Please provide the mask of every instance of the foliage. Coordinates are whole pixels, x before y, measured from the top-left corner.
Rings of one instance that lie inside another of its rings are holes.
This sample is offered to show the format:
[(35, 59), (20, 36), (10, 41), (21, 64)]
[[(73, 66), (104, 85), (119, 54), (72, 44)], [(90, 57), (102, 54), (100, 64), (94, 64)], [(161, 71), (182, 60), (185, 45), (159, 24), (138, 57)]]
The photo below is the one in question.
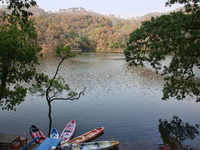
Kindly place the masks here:
[[(15, 109), (14, 107), (24, 101), (24, 96), (25, 98), (27, 92), (27, 88), (17, 83), (24, 82), (28, 83), (35, 77), (42, 76), (36, 73), (35, 66), (39, 64), (38, 59), (35, 55), (37, 53), (41, 50), (37, 43), (37, 36), (33, 20), (27, 18), (32, 14), (22, 8), (28, 8), (32, 5), (36, 5), (34, 1), (18, 1), (10, 0), (8, 8), (13, 10), (11, 15), (3, 13), (1, 20), (2, 26), (0, 26), (0, 43), (1, 47), (0, 58), (0, 103), (3, 109), (11, 110)], [(40, 78), (38, 78), (38, 82), (41, 82)]]
[[(62, 99), (63, 100), (73, 99), (78, 93), (77, 93), (70, 89), (68, 85), (66, 83), (65, 85), (65, 80), (61, 77), (59, 77), (56, 79), (57, 74), (59, 70), (59, 68), (63, 61), (68, 58), (73, 57), (76, 55), (71, 51), (71, 47), (68, 45), (61, 44), (55, 48), (56, 56), (57, 56), (61, 58), (60, 64), (59, 62), (57, 69), (53, 78), (53, 79), (50, 80), (49, 85), (46, 91), (46, 97), (48, 101), (58, 100)], [(62, 98), (56, 97), (58, 92), (59, 93), (61, 94), (63, 91), (64, 90), (69, 93), (68, 94), (69, 97), (67, 98)], [(53, 96), (49, 96), (50, 92), (54, 93), (51, 95)]]
[[(137, 29), (130, 34), (129, 42), (127, 43), (127, 47), (124, 51), (125, 56), (127, 62), (130, 62), (130, 65), (140, 65), (144, 66), (144, 62), (150, 62), (151, 65), (157, 72), (163, 68), (162, 72), (161, 74), (165, 77), (166, 83), (163, 90), (163, 99), (165, 100), (170, 97), (176, 97), (179, 101), (185, 98), (187, 94), (191, 94), (193, 96), (197, 96), (197, 101), (199, 101), (200, 89), (200, 84), (195, 76), (194, 71), (194, 67), (200, 68), (200, 64), (199, 60), (200, 52), (199, 48), (200, 46), (200, 11), (197, 0), (190, 1), (175, 0), (171, 0), (166, 3), (166, 5), (170, 5), (176, 3), (181, 3), (185, 4), (185, 12), (180, 11), (171, 13), (168, 15), (163, 15), (159, 17), (155, 18), (152, 17), (151, 21), (144, 21), (139, 29)], [(161, 62), (165, 59), (168, 54), (174, 55), (169, 65), (170, 66), (162, 66)]]
[[(92, 50), (96, 49), (106, 49), (110, 47), (113, 43), (120, 43), (111, 48), (115, 49), (125, 48), (125, 44), (128, 40), (129, 34), (138, 27), (133, 25), (128, 21), (123, 23), (121, 22), (120, 26), (113, 26), (112, 22), (108, 19), (103, 17), (97, 17), (89, 15), (77, 14), (73, 14), (61, 13), (63, 14), (55, 13), (50, 14), (34, 16), (31, 18), (34, 19), (36, 28), (38, 33), (38, 40), (41, 45), (45, 45), (44, 48), (53, 49), (60, 43), (64, 43), (71, 46), (72, 49)], [(122, 39), (125, 38), (125, 42), (119, 39), (120, 35)]]
[(30, 12), (24, 9), (28, 9), (32, 6), (36, 6), (36, 4), (37, 6), (36, 1), (32, 0), (0, 0), (2, 3), (3, 5), (4, 3), (8, 4), (8, 5), (7, 9), (11, 10), (12, 8), (12, 12), (11, 14), (15, 16), (19, 19), (21, 16), (21, 20), (24, 22), (26, 22), (29, 16), (33, 15), (32, 12)]
[[(49, 123), (49, 129), (48, 136), (50, 136), (50, 132), (52, 127), (51, 106), (51, 102), (55, 100), (71, 100), (79, 99), (82, 93), (83, 95), (85, 90), (85, 89), (81, 92), (79, 94), (70, 89), (70, 88), (65, 82), (64, 78), (60, 77), (56, 78), (59, 71), (60, 66), (65, 59), (72, 57), (76, 56), (74, 55), (76, 54), (71, 51), (71, 47), (69, 45), (61, 44), (57, 46), (56, 46), (55, 50), (56, 54), (56, 56), (61, 58), (61, 60), (57, 67), (57, 68), (54, 75), (52, 79), (49, 79), (48, 76), (43, 76), (44, 78), (42, 84), (37, 84), (39, 83), (33, 84), (32, 83), (32, 87), (29, 89), (32, 94), (37, 93), (39, 93), (40, 96), (46, 96), (46, 98), (49, 108), (49, 114), (48, 114), (50, 122)], [(64, 91), (68, 93), (68, 97), (61, 97), (61, 95), (63, 92)]]
[[(70, 89), (70, 88), (68, 84), (65, 84), (65, 79), (59, 76), (58, 78), (57, 75), (59, 71), (60, 66), (64, 60), (71, 57), (75, 57), (75, 53), (71, 51), (71, 47), (69, 45), (61, 44), (57, 46), (56, 46), (55, 50), (56, 54), (56, 56), (61, 58), (61, 60), (57, 67), (57, 68), (54, 75), (52, 79), (49, 79), (48, 76), (45, 76), (43, 80), (43, 83), (41, 84), (35, 83), (31, 85), (33, 86), (29, 88), (31, 93), (31, 94), (38, 93), (39, 93), (40, 96), (46, 96), (46, 98), (49, 103), (55, 100), (72, 100), (77, 99), (79, 98), (81, 93), (80, 93), (78, 97), (74, 98), (79, 94)], [(63, 91), (67, 92), (68, 93), (68, 97), (67, 98), (63, 98), (59, 96), (63, 93)]]
[[(77, 93), (70, 89), (69, 85), (67, 84), (65, 84), (65, 80), (60, 75), (58, 78), (54, 79), (48, 79), (47, 75), (46, 77), (47, 77), (45, 81), (44, 81), (42, 85), (40, 84), (32, 84), (32, 87), (29, 88), (31, 94), (39, 93), (39, 96), (44, 97), (42, 96), (46, 96), (46, 92), (48, 92), (48, 97), (47, 97), (50, 102), (56, 99), (58, 100), (59, 98), (59, 94), (60, 96), (63, 92), (64, 91), (68, 92), (68, 96), (70, 97), (74, 97), (78, 94)], [(49, 88), (50, 84), (52, 86)], [(47, 90), (48, 88), (48, 91), (45, 90)]]

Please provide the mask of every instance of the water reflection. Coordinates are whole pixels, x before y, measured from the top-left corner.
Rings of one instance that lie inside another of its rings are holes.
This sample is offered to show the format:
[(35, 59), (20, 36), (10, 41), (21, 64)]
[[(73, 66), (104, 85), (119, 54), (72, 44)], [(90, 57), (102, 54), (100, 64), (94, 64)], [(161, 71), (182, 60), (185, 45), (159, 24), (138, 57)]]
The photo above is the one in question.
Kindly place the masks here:
[(159, 120), (159, 124), (158, 128), (161, 135), (161, 138), (163, 142), (163, 144), (159, 144), (158, 150), (162, 150), (166, 147), (169, 149), (173, 149), (180, 150), (184, 149), (185, 150), (190, 150), (194, 149), (192, 148), (188, 145), (184, 145), (184, 141), (188, 139), (193, 140), (198, 134), (199, 136), (199, 130), (198, 132), (199, 125), (192, 126), (187, 122), (183, 123), (181, 119), (177, 116), (173, 116), (169, 123), (167, 120)]

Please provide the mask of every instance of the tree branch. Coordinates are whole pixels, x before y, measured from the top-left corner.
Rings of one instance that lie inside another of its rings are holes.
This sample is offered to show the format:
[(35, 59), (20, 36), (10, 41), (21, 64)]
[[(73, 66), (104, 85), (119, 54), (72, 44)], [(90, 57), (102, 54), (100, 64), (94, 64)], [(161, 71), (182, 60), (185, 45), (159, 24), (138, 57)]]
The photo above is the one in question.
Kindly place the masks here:
[(59, 92), (56, 92), (52, 95), (54, 96), (52, 96), (48, 99), (53, 99), (51, 98), (55, 97), (55, 95)]
[(55, 73), (53, 78), (51, 79), (50, 84), (46, 91), (46, 97), (49, 102), (51, 98), (49, 98), (49, 92), (48, 92), (52, 85), (52, 84), (56, 77), (58, 73), (59, 69), (59, 68), (62, 63), (68, 56), (67, 56), (63, 58), (62, 58), (61, 62), (58, 64), (57, 69)]
[(200, 39), (200, 36), (196, 36), (198, 37), (188, 38), (185, 39), (187, 40), (193, 40)]
[(186, 29), (200, 29), (200, 26), (191, 27), (183, 25), (181, 27), (185, 28)]
[(83, 91), (79, 93), (78, 97), (72, 98), (73, 97), (63, 98), (54, 98), (49, 101), (51, 102), (55, 100), (69, 100), (74, 101), (72, 100), (79, 99), (82, 93), (83, 96), (84, 94), (84, 90), (85, 92), (86, 87), (84, 87)]

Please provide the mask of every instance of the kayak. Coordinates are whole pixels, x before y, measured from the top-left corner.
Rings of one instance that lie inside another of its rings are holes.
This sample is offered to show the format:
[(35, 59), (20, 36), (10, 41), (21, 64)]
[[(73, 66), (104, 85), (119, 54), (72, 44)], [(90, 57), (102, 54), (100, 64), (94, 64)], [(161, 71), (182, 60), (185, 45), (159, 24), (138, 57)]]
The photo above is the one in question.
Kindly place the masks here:
[(78, 60), (70, 60), (70, 62), (78, 62)]
[(99, 135), (99, 134), (103, 132), (104, 128), (105, 127), (101, 127), (94, 129), (90, 131), (75, 138), (63, 144), (61, 144), (62, 148), (64, 146), (69, 146), (72, 141), (74, 143), (72, 144), (83, 143), (84, 143), (94, 138)]
[(34, 138), (39, 137), (39, 141), (38, 139), (34, 142), (38, 143), (42, 143), (46, 138), (46, 137), (42, 132), (42, 131), (38, 129), (35, 125), (32, 125), (30, 128), (30, 133), (33, 139), (36, 139)]
[(60, 136), (61, 142), (60, 141), (61, 144), (65, 143), (71, 139), (75, 132), (76, 126), (76, 121), (75, 120), (71, 120), (66, 126), (62, 132)]
[(59, 138), (59, 134), (56, 128), (53, 128), (50, 133), (50, 138)]
[[(117, 141), (98, 141), (96, 142), (88, 142), (84, 143), (74, 144), (71, 146), (71, 150), (107, 150), (118, 146), (119, 144), (119, 142)], [(67, 150), (68, 146), (64, 147), (63, 150), (67, 149), (65, 150)]]

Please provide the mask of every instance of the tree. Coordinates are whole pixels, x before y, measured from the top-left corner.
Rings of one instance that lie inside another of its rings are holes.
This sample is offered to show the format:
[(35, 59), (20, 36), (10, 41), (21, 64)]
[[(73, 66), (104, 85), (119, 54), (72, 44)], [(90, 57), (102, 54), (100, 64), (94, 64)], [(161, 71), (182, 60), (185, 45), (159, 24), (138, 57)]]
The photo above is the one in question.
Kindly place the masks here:
[[(79, 93), (79, 94), (70, 89), (69, 85), (67, 84), (65, 84), (65, 80), (61, 77), (56, 78), (59, 71), (59, 69), (63, 61), (68, 58), (76, 56), (74, 55), (76, 54), (72, 52), (70, 46), (62, 44), (61, 44), (55, 48), (56, 56), (61, 58), (61, 60), (57, 67), (57, 68), (54, 75), (52, 79), (49, 79), (48, 76), (45, 76), (42, 84), (38, 83), (34, 84), (32, 84), (32, 88), (31, 86), (30, 91), (32, 94), (39, 93), (41, 97), (46, 96), (46, 98), (49, 108), (49, 114), (48, 114), (50, 122), (49, 125), (49, 129), (48, 136), (50, 136), (51, 127), (52, 123), (51, 112), (51, 103), (52, 101), (65, 100), (71, 100), (79, 99), (82, 93), (84, 95), (85, 87), (82, 92)], [(65, 91), (68, 93), (68, 97), (66, 98), (60, 97), (59, 95), (64, 91)]]
[(30, 6), (34, 6), (37, 4), (33, 1), (18, 1), (10, 0), (9, 2), (8, 9), (14, 9), (10, 15), (3, 13), (2, 20), (3, 24), (0, 28), (0, 47), (1, 45), (0, 54), (0, 105), (3, 106), (2, 109), (8, 109), (15, 110), (14, 106), (19, 104), (23, 101), (25, 97), (28, 89), (18, 84), (21, 82), (25, 82), (29, 83), (34, 77), (38, 77), (38, 82), (43, 75), (36, 73), (36, 65), (38, 65), (38, 58), (34, 55), (41, 50), (37, 43), (37, 35), (35, 29), (33, 20), (27, 18), (33, 13), (24, 10), (25, 8), (29, 8)]
[(28, 20), (28, 17), (33, 15), (32, 12), (27, 11), (26, 9), (28, 9), (32, 6), (37, 6), (37, 4), (35, 0), (0, 0), (1, 3), (2, 1), (2, 4), (7, 3), (5, 4), (9, 4), (8, 5), (7, 9), (11, 10), (12, 8), (12, 12), (11, 14), (15, 16), (17, 16), (17, 17), (19, 20), (21, 16), (22, 17), (21, 20), (25, 22)]
[(48, 27), (47, 31), (46, 29), (45, 40), (46, 44), (51, 48), (53, 47), (57, 47), (55, 46), (58, 45), (58, 32), (54, 24), (51, 23)]
[(120, 20), (116, 20), (115, 25), (119, 27), (122, 27), (123, 25), (123, 24)]
[(161, 74), (166, 82), (163, 89), (163, 101), (171, 97), (175, 97), (179, 100), (183, 99), (189, 94), (197, 97), (197, 102), (200, 101), (199, 94), (200, 96), (200, 83), (195, 76), (194, 71), (194, 67), (200, 68), (200, 16), (200, 9), (198, 4), (200, 0), (170, 0), (165, 4), (170, 7), (172, 4), (177, 3), (184, 4), (185, 11), (172, 12), (168, 15), (163, 15), (159, 17), (153, 18), (152, 16), (151, 21), (146, 21), (142, 22), (142, 26), (131, 33), (127, 47), (124, 51), (125, 56), (127, 62), (130, 62), (130, 65), (139, 65), (144, 66), (144, 62), (150, 62), (151, 66), (155, 69), (157, 73), (162, 68), (161, 61), (165, 59), (168, 54), (174, 55), (169, 65), (170, 66), (164, 66)]
[(70, 38), (74, 40), (78, 35), (72, 30), (71, 29), (68, 37), (69, 38)]

